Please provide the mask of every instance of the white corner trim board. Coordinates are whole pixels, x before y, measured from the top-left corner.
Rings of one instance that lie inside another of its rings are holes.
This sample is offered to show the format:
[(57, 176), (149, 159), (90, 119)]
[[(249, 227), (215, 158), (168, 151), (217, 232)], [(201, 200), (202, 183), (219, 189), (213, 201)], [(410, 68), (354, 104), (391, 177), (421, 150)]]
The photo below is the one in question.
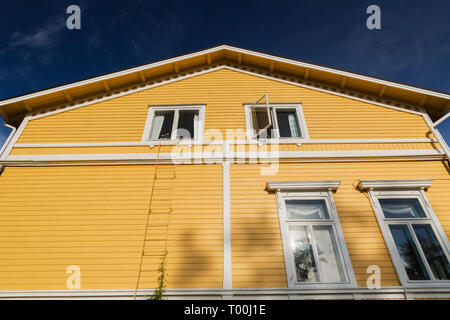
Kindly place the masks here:
[(222, 176), (223, 174), (223, 185), (222, 183), (223, 191), (223, 289), (232, 289), (232, 268), (231, 225), (231, 194), (230, 187), (230, 162), (226, 161), (222, 163), (223, 169)]

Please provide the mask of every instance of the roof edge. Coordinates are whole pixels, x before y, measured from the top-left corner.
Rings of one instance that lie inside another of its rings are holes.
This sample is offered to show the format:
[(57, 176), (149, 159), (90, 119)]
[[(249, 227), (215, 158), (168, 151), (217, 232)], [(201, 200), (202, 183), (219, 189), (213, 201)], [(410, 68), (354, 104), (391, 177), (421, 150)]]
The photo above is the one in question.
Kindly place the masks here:
[(450, 100), (450, 94), (438, 91), (418, 87), (406, 84), (395, 82), (351, 72), (338, 69), (291, 59), (232, 46), (226, 45), (220, 45), (211, 48), (171, 58), (113, 72), (79, 81), (72, 82), (64, 85), (41, 90), (26, 94), (0, 100), (0, 106), (21, 101), (54, 92), (61, 91), (95, 82), (109, 79), (115, 77), (125, 75), (166, 64), (177, 62), (185, 59), (203, 55), (223, 50), (228, 50), (236, 52), (265, 58), (271, 60), (275, 60), (286, 63), (306, 68), (313, 69), (336, 74), (343, 76), (356, 78), (362, 80), (373, 82), (383, 85), (396, 87), (402, 89), (416, 92)]

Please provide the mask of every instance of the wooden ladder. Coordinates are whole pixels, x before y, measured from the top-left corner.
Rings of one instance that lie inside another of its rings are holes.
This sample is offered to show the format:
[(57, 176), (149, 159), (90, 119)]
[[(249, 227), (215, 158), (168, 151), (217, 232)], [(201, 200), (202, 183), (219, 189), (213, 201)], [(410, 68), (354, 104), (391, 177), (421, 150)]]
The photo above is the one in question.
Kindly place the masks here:
[[(145, 232), (143, 241), (136, 286), (134, 296), (135, 300), (143, 276), (152, 274), (157, 271), (162, 255), (166, 252), (167, 248), (170, 215), (173, 211), (172, 206), (172, 200), (174, 181), (176, 177), (175, 164), (165, 164), (161, 165), (159, 162), (159, 156), (162, 145), (159, 145), (155, 167), (155, 169), (146, 222)], [(150, 267), (144, 267), (145, 264), (150, 264)]]

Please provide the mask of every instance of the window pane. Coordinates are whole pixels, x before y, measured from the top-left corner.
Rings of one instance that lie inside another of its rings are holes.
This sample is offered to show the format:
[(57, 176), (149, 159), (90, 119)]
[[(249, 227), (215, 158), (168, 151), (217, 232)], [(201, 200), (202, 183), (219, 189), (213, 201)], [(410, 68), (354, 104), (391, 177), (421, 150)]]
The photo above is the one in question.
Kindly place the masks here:
[(199, 111), (197, 110), (180, 110), (179, 115), (177, 133), (177, 139), (194, 139), (198, 137)]
[(389, 225), (395, 243), (409, 279), (412, 280), (430, 280), (429, 276), (426, 271), (425, 267), (414, 242), (408, 229), (407, 225)]
[(286, 207), (288, 219), (329, 219), (329, 215), (326, 204), (325, 200), (321, 199), (313, 199), (311, 200), (286, 200)]
[(174, 115), (174, 111), (156, 111), (155, 113), (150, 136), (150, 139), (154, 140), (161, 139), (170, 139), (171, 137), (173, 123)]
[(426, 216), (418, 199), (416, 198), (391, 198), (387, 199), (379, 199), (380, 204), (383, 212), (386, 218), (417, 218), (426, 217)]
[[(266, 107), (253, 107), (252, 110), (252, 115), (253, 127), (255, 131), (256, 134), (261, 130), (268, 127), (268, 126), (270, 122), (268, 113)], [(271, 138), (271, 131), (270, 127), (264, 132), (264, 136), (258, 138)]]
[(450, 264), (430, 225), (426, 224), (416, 225), (416, 224), (412, 226), (417, 237), (431, 269), (435, 278), (441, 280), (450, 280)]
[(295, 109), (277, 109), (276, 112), (277, 119), (280, 138), (287, 137), (301, 137), (300, 129), (298, 121), (297, 114)]
[(318, 259), (318, 263), (320, 271), (322, 277), (321, 282), (341, 282), (345, 281), (345, 276), (344, 278), (342, 267), (337, 249), (336, 242), (332, 230), (332, 226), (314, 226), (313, 229), (314, 238), (316, 245)]
[(311, 243), (309, 239), (307, 228), (306, 226), (290, 226), (290, 245), (294, 260), (296, 277), (297, 282), (317, 282), (318, 280), (316, 262), (315, 262)]

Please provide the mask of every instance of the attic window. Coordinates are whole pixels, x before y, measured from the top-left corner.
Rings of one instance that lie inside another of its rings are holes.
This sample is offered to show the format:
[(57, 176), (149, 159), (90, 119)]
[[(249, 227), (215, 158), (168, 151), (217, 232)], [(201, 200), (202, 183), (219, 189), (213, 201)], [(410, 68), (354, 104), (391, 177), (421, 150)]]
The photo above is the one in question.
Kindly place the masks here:
[(185, 141), (196, 140), (202, 138), (202, 127), (204, 111), (202, 106), (171, 106), (167, 107), (150, 107), (146, 126), (144, 134), (144, 140), (157, 141)]
[(267, 106), (255, 105), (246, 105), (247, 127), (251, 133), (249, 136), (250, 139), (280, 139), (288, 142), (294, 139), (308, 138), (306, 130), (306, 126), (300, 104), (271, 104)]

